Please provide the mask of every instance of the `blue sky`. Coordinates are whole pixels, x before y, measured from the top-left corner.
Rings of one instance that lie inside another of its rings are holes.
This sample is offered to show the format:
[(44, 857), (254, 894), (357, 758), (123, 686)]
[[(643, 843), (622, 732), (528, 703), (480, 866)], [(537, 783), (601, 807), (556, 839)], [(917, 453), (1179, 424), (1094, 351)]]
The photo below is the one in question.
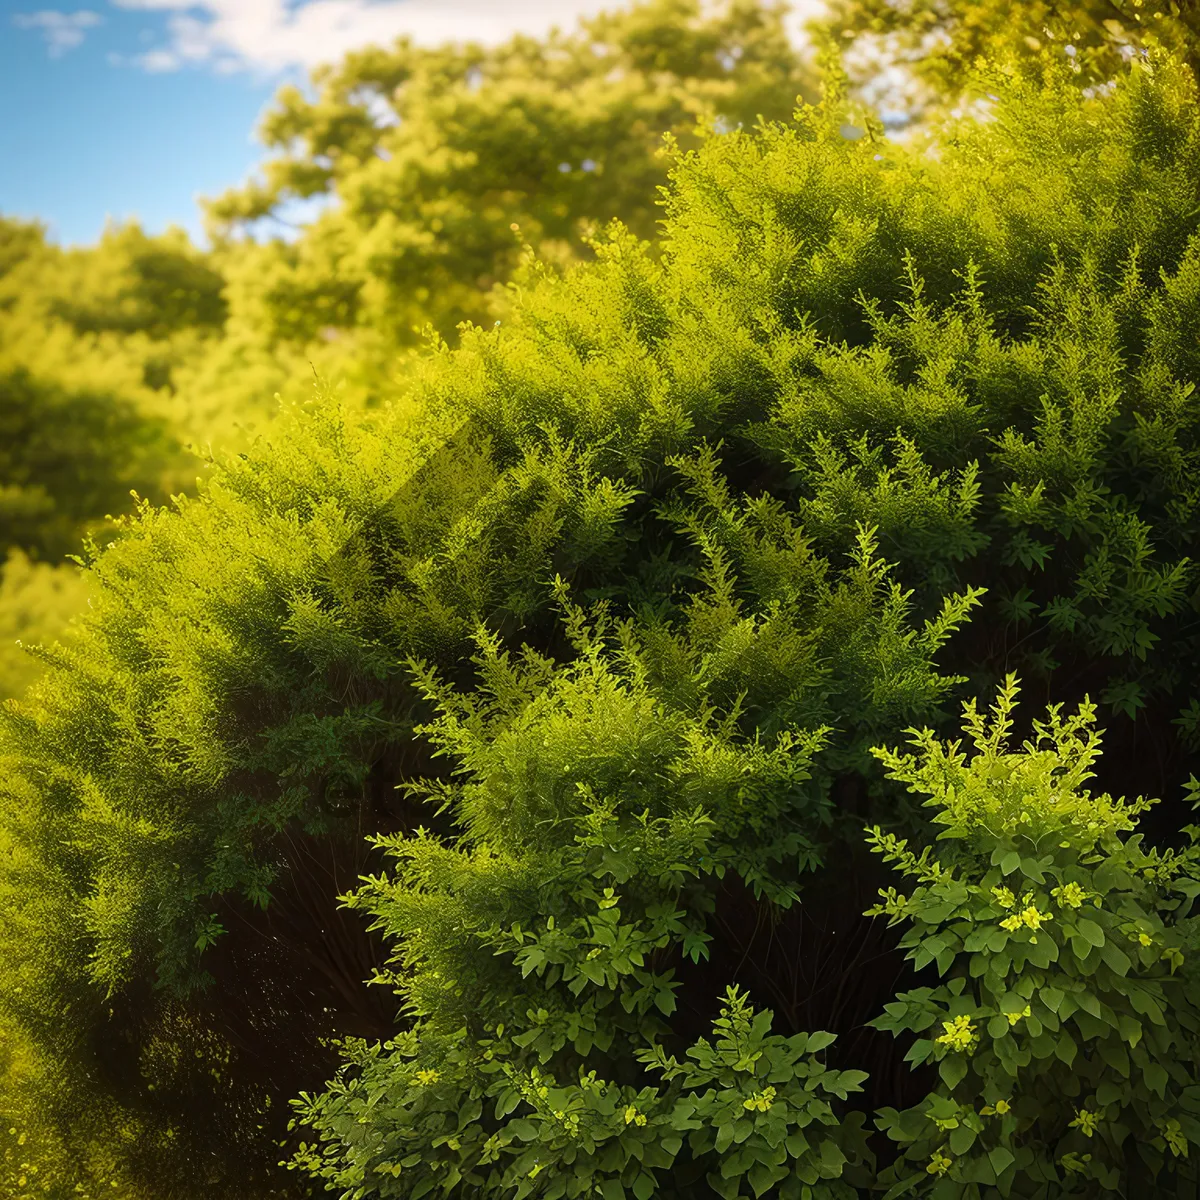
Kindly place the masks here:
[(53, 54), (40, 30), (17, 27), (12, 17), (39, 10), (15, 0), (0, 0), (0, 191), (0, 213), (43, 219), (56, 239), (67, 243), (92, 241), (101, 233), (106, 217), (137, 217), (155, 231), (175, 222), (198, 234), (200, 223), (196, 194), (215, 194), (247, 175), (259, 156), (250, 136), (257, 116), (272, 93), (276, 82), (252, 72), (223, 75), (201, 68), (153, 73), (134, 65), (116, 65), (109, 57), (146, 53), (149, 39), (163, 23), (163, 14), (110, 10), (103, 23), (85, 30), (82, 44)]
[[(95, 241), (108, 218), (137, 218), (153, 232), (175, 223), (200, 236), (199, 196), (214, 195), (246, 178), (261, 157), (252, 132), (266, 103), (282, 80), (302, 81), (308, 68), (354, 47), (408, 33), (426, 45), (464, 37), (493, 43), (517, 31), (540, 34), (555, 23), (570, 27), (580, 15), (619, 5), (619, 0), (198, 0), (93, 0), (57, 5), (53, 0), (0, 0), (0, 213), (44, 220), (54, 239), (67, 244)], [(809, 11), (818, 0), (801, 0), (801, 7)]]

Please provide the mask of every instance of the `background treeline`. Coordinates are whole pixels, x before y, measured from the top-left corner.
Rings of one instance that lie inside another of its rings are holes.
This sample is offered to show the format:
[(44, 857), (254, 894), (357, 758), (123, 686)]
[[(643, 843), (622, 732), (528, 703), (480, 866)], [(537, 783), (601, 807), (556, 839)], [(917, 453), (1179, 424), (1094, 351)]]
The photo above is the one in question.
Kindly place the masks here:
[[(263, 131), (276, 152), (259, 182), (212, 203), (213, 249), (115, 228), (94, 249), (62, 251), (30, 225), (5, 221), (0, 244), (0, 525), (6, 546), (0, 632), (30, 641), (84, 609), (0, 737), (2, 903), (0, 1183), (14, 1196), (217, 1197), (452, 1194), (761, 1195), (801, 1179), (831, 1198), (878, 1179), (916, 1192), (1110, 1195), (1114, 1178), (1188, 1195), (1195, 1024), (1187, 1001), (1165, 1002), (1179, 958), (1190, 988), (1196, 863), (1179, 794), (1196, 762), (1196, 317), (1200, 147), (1192, 18), (1182, 9), (1029, 12), (980, 5), (836, 10), (835, 39), (887, 56), (944, 31), (911, 147), (888, 143), (872, 113), (847, 106), (837, 61), (802, 62), (774, 9), (655, 4), (599, 20), (576, 35), (484, 49), (364, 51), (278, 102)], [(1015, 669), (1048, 701), (1099, 700), (1110, 744), (1101, 785), (1170, 798), (1142, 827), (1178, 861), (1128, 841), (1141, 807), (1086, 796), (1087, 717), (1056, 732), (1051, 765), (976, 730), (979, 760), (948, 788), (931, 742), (923, 766), (872, 753), (914, 721), (954, 732), (960, 697), (993, 693)], [(1016, 921), (1008, 959), (1097, 1022), (1078, 1065), (1062, 1006), (999, 988), (929, 858), (906, 857), (892, 833), (930, 845), (930, 818), (874, 765), (883, 756), (893, 778), (925, 788), (962, 844), (933, 857), (967, 886), (977, 921)], [(916, 957), (990, 986), (997, 1058), (955, 1059), (980, 1036), (958, 992), (936, 979), (898, 1000), (897, 938), (858, 916), (890, 877), (860, 850), (864, 821), (881, 822), (876, 844), (928, 890), (907, 912)], [(286, 242), (263, 234), (293, 199), (324, 195), (329, 207)], [(887, 1035), (942, 1028), (916, 1072)], [(691, 1122), (724, 1106), (748, 1127), (707, 1141)], [(978, 789), (1016, 778), (1012, 811), (979, 812)], [(841, 1118), (862, 1086), (888, 1138)], [(1080, 1078), (1118, 1115), (1096, 1140)], [(1163, 1016), (1132, 1062), (1123, 1020)], [(1060, 878), (1039, 943), (1033, 885)], [(1074, 898), (1105, 894), (1117, 914), (1076, 919)], [(1030, 822), (1058, 848), (1052, 862), (1023, 854)], [(982, 1097), (998, 1123), (983, 1134), (961, 1107)], [(31, 678), (22, 658), (0, 659), (13, 695)], [(991, 121), (946, 115), (992, 93)], [(644, 1057), (655, 1040), (699, 1067)], [(595, 1142), (581, 1159), (567, 1113)], [(745, 1066), (755, 1046), (779, 1077)]]

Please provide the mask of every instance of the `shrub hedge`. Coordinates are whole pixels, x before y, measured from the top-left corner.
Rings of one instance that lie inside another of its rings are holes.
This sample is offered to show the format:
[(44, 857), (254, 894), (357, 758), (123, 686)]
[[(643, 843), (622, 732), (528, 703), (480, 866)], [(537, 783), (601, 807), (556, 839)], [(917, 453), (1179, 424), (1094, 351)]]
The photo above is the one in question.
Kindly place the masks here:
[[(509, 320), (417, 362), (404, 402), (362, 417), (318, 398), (168, 511), (144, 507), (117, 542), (92, 554), (93, 607), (26, 702), (5, 708), (0, 779), (0, 1006), (46, 1060), (74, 1065), (30, 1090), (29, 1108), (65, 1129), (100, 1096), (120, 1104), (125, 1185), (151, 1195), (558, 1196), (1015, 1196), (1190, 1195), (1196, 1183), (1195, 851), (1187, 788), (1200, 744), (1196, 377), (1200, 372), (1200, 119), (1192, 77), (1165, 56), (1136, 61), (1113, 89), (1085, 97), (1065, 68), (995, 71), (991, 115), (903, 147), (851, 128), (837, 88), (790, 123), (718, 134), (676, 158), (658, 252), (614, 226), (589, 265), (527, 282)], [(1051, 707), (1045, 722), (1014, 714), (1016, 674)], [(964, 699), (971, 758), (950, 741)], [(969, 702), (998, 693), (990, 724)]]

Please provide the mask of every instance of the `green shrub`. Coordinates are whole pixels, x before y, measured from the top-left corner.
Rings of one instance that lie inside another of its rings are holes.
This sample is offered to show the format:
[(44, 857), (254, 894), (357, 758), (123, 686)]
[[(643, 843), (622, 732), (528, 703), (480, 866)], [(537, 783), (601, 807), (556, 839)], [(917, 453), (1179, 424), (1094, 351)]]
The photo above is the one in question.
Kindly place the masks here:
[[(701, 1038), (681, 1062), (666, 1053), (678, 987), (661, 951), (671, 945), (704, 956), (712, 893), (696, 886), (737, 843), (718, 790), (697, 785), (695, 758), (708, 766), (721, 758), (700, 738), (686, 767), (656, 772), (625, 754), (569, 753), (591, 732), (659, 740), (670, 718), (619, 723), (590, 705), (552, 705), (506, 676), (504, 692), (523, 709), (490, 727), (468, 706), (434, 730), (438, 742), (453, 741), (470, 780), (453, 799), (466, 849), (419, 833), (385, 843), (398, 864), (394, 877), (373, 879), (353, 897), (398, 948), (392, 982), (418, 1022), (387, 1045), (348, 1044), (347, 1073), (296, 1106), (321, 1143), (303, 1145), (293, 1161), (343, 1195), (413, 1196), (457, 1190), (472, 1195), (649, 1197), (705, 1195), (858, 1196), (876, 1185), (855, 1101), (867, 1073), (832, 1070), (816, 1055), (834, 1042), (832, 1033), (771, 1035), (771, 1013), (755, 1013), (732, 987), (716, 1022), (717, 1046)], [(1181, 971), (1198, 929), (1189, 909), (1200, 890), (1200, 827), (1183, 853), (1144, 851), (1135, 818), (1153, 802), (1128, 803), (1082, 790), (1099, 756), (1093, 705), (1064, 720), (1055, 705), (1018, 754), (1006, 753), (1016, 683), (1001, 688), (990, 729), (972, 701), (963, 706), (975, 756), (910, 729), (921, 758), (875, 749), (892, 777), (924, 795), (939, 835), (918, 854), (879, 826), (869, 831), (873, 847), (918, 885), (906, 896), (889, 887), (871, 914), (910, 924), (899, 943), (918, 974), (935, 966), (938, 983), (902, 993), (871, 1024), (909, 1041), (905, 1062), (938, 1064), (932, 1092), (903, 1113), (885, 1106), (876, 1121), (904, 1151), (877, 1179), (889, 1196), (1113, 1196), (1136, 1182), (1160, 1195), (1188, 1195), (1199, 1179), (1187, 1149), (1200, 1139), (1200, 1023), (1193, 998), (1195, 967)], [(661, 778), (680, 815), (656, 820), (616, 789), (579, 781), (574, 813), (534, 836), (523, 822), (532, 782), (546, 796), (545, 773), (521, 768), (547, 743), (585, 777), (602, 760), (626, 787)], [(743, 782), (757, 774), (727, 760), (738, 812), (762, 816), (767, 849), (780, 821)], [(813, 749), (784, 743), (783, 758), (803, 781)], [(585, 677), (597, 675), (597, 643), (587, 643)], [(709, 803), (687, 812), (697, 793)]]
[[(348, 1192), (402, 1196), (460, 1184), (476, 1195), (542, 1193), (541, 1171), (552, 1195), (585, 1196), (603, 1183), (606, 1195), (694, 1195), (706, 1177), (723, 1196), (737, 1196), (739, 1175), (746, 1172), (757, 1194), (786, 1179), (782, 1195), (840, 1174), (848, 1152), (862, 1157), (861, 1123), (841, 1121), (830, 1102), (857, 1091), (865, 1072), (828, 1070), (816, 1054), (834, 1040), (831, 1034), (781, 1036), (731, 988), (716, 1024), (717, 1047), (700, 1038), (681, 1062), (663, 1051), (683, 996), (674, 958), (708, 959), (716, 880), (740, 877), (766, 902), (787, 910), (796, 900), (797, 872), (817, 866), (832, 817), (826, 787), (814, 786), (811, 763), (830, 731), (781, 732), (766, 745), (738, 717), (768, 660), (803, 697), (804, 680), (823, 681), (870, 709), (871, 687), (903, 703), (894, 671), (870, 676), (860, 658), (864, 643), (919, 677), (923, 661), (971, 604), (962, 599), (914, 646), (897, 635), (878, 644), (869, 623), (902, 621), (902, 599), (880, 587), (880, 565), (865, 535), (856, 566), (836, 589), (801, 571), (817, 636), (801, 633), (799, 590), (762, 621), (713, 614), (713, 593), (698, 595), (686, 633), (592, 624), (568, 602), (565, 615), (575, 660), (567, 667), (530, 651), (518, 663), (486, 637), (480, 650), (478, 698), (424, 682), (440, 716), (421, 731), (459, 764), (462, 785), (442, 784), (430, 794), (464, 832), (457, 845), (424, 831), (382, 842), (402, 865), (395, 879), (379, 877), (354, 899), (401, 948), (396, 970), (385, 973), (419, 1023), (388, 1047), (359, 1045), (351, 1058), (363, 1073), (312, 1102), (307, 1118), (346, 1151), (344, 1163), (324, 1164), (308, 1150), (297, 1159)], [(919, 684), (935, 695), (944, 687), (932, 676)], [(718, 565), (709, 584), (718, 595), (724, 573)], [(842, 1184), (818, 1195), (853, 1195)]]
[[(1196, 764), (1197, 723), (1195, 314), (1200, 288), (1200, 115), (1188, 73), (1157, 57), (1090, 99), (1064, 74), (1002, 78), (992, 121), (949, 125), (929, 147), (847, 138), (838, 95), (788, 124), (714, 135), (676, 159), (660, 255), (618, 228), (563, 280), (534, 270), (505, 323), (418, 359), (403, 404), (364, 417), (324, 402), (294, 409), (250, 454), (228, 456), (197, 495), (168, 512), (147, 506), (92, 563), (96, 599), (56, 666), (3, 718), (0, 820), (12, 847), (0, 874), (0, 1006), (48, 1060), (77, 1064), (70, 1081), (42, 1098), (50, 1112), (115, 1097), (135, 1130), (125, 1170), (175, 1196), (304, 1195), (325, 1180), (351, 1194), (426, 1195), (459, 1171), (458, 1190), (562, 1196), (600, 1174), (612, 1196), (655, 1188), (832, 1195), (911, 1171), (931, 1196), (972, 1195), (953, 1164), (938, 1178), (921, 1105), (967, 1099), (870, 1022), (891, 1002), (906, 966), (883, 922), (859, 918), (886, 875), (861, 826), (931, 846), (928, 814), (884, 773), (871, 751), (914, 722), (948, 728), (960, 689), (980, 696), (1016, 671), (1057, 703), (1096, 695), (1108, 722), (1105, 790), (1168, 796), (1141, 831), (1166, 847), (1188, 843), (1179, 795)], [(1079, 1195), (1154, 1170), (1067, 1143), (1058, 1107), (1001, 1174), (1078, 1156)], [(1166, 1090), (1104, 1099), (1138, 1135), (1185, 1116), (1182, 1076), (1196, 1069), (1182, 1034)], [(1183, 913), (1115, 881), (1113, 904), (1143, 906), (1149, 935), (1173, 941)], [(318, 1136), (280, 1173), (287, 1099), (299, 1093)], [(849, 1115), (892, 1108), (902, 1154)], [(995, 996), (952, 1013), (934, 978), (921, 1019), (971, 1018)], [(1097, 1002), (1123, 1013), (1111, 965), (1098, 955)], [(1011, 1054), (977, 1051), (981, 1084), (998, 1087)], [(357, 900), (393, 946), (336, 903), (366, 876)], [(1167, 1141), (1159, 1194), (1184, 1193), (1177, 1161)], [(1149, 997), (1170, 967), (1135, 960)], [(487, 1099), (490, 1127), (459, 1117)]]
[[(926, 731), (910, 731), (921, 757), (878, 751), (891, 776), (929, 797), (939, 845), (918, 855), (894, 835), (872, 830), (873, 845), (918, 885), (907, 897), (890, 890), (875, 912), (910, 924), (900, 942), (917, 971), (935, 962), (942, 983), (901, 994), (873, 1024), (896, 1034), (920, 1032), (905, 1058), (915, 1064), (936, 1061), (940, 1083), (925, 1103), (903, 1112), (884, 1110), (881, 1124), (905, 1151), (883, 1182), (914, 1169), (955, 1182), (995, 1185), (1008, 1195), (1114, 1195), (1137, 1185), (1163, 1195), (1187, 1195), (1198, 1177), (1187, 1150), (1200, 1140), (1200, 1092), (1195, 963), (1180, 971), (1195, 945), (1198, 851), (1194, 840), (1183, 853), (1144, 850), (1136, 819), (1153, 801), (1123, 802), (1082, 790), (1099, 755), (1094, 705), (1065, 720), (1055, 705), (1019, 754), (1004, 753), (1016, 688), (1012, 679), (999, 695), (990, 729), (971, 702), (965, 725), (977, 752), (969, 764), (955, 742), (944, 748)], [(1193, 777), (1188, 791), (1200, 803), (1200, 786)]]

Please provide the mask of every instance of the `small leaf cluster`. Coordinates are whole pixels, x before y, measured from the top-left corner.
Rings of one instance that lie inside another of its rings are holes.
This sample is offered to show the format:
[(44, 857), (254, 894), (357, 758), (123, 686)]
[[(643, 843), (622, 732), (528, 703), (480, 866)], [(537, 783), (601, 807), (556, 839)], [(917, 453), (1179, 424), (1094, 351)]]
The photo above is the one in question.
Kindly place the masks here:
[[(818, 1056), (834, 1039), (832, 1034), (772, 1035), (770, 1012), (755, 1012), (744, 994), (731, 987), (713, 1024), (713, 1041), (700, 1037), (681, 1062), (655, 1044), (637, 1055), (649, 1076), (643, 1086), (620, 1086), (590, 1070), (561, 1081), (520, 1050), (531, 1042), (499, 1025), (494, 1036), (471, 1042), (465, 1029), (445, 1040), (419, 1027), (382, 1049), (359, 1044), (348, 1048), (356, 1072), (317, 1097), (304, 1096), (298, 1106), (302, 1119), (321, 1128), (322, 1140), (339, 1142), (337, 1155), (323, 1154), (321, 1144), (304, 1144), (290, 1164), (352, 1194), (416, 1197), (468, 1189), (472, 1195), (571, 1198), (598, 1194), (608, 1199), (688, 1196), (704, 1183), (725, 1200), (768, 1194), (808, 1200), (848, 1200), (856, 1193), (841, 1177), (867, 1154), (861, 1116), (846, 1118), (836, 1110), (860, 1087), (864, 1072), (828, 1070)], [(393, 1131), (385, 1144), (358, 1136), (365, 1112)]]
[(924, 796), (939, 834), (920, 856), (892, 834), (871, 830), (872, 846), (917, 885), (907, 896), (891, 890), (874, 911), (906, 926), (901, 941), (915, 970), (935, 969), (940, 982), (901, 993), (872, 1024), (910, 1041), (907, 1062), (936, 1066), (940, 1084), (921, 1105), (902, 1111), (883, 1109), (879, 1122), (903, 1153), (883, 1177), (895, 1197), (915, 1187), (931, 1196), (1026, 1196), (1048, 1187), (1058, 1196), (1104, 1196), (1121, 1191), (1133, 1181), (1168, 1192), (1196, 1175), (1189, 1149), (1200, 1139), (1200, 1090), (1196, 1075), (1200, 1019), (1183, 965), (1191, 943), (1187, 914), (1199, 848), (1194, 841), (1181, 853), (1146, 849), (1134, 826), (1149, 802), (1116, 800), (1083, 789), (1099, 754), (1094, 708), (1086, 703), (1069, 718), (1055, 705), (1018, 754), (1005, 748), (1018, 686), (1011, 676), (997, 697), (990, 723), (968, 702), (963, 725), (976, 751), (971, 758), (933, 740), (928, 730), (911, 731), (917, 755), (877, 750), (891, 776)]

